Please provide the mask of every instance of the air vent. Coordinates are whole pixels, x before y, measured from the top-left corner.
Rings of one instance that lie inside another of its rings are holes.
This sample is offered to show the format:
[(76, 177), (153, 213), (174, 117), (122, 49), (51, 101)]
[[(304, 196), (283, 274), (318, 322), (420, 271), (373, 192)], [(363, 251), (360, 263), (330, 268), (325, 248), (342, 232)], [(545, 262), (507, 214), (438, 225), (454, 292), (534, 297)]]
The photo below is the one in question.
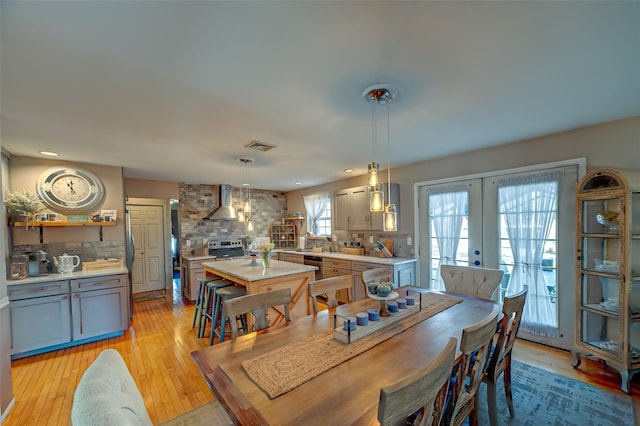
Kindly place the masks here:
[(265, 152), (271, 150), (271, 149), (277, 147), (274, 145), (266, 144), (266, 143), (255, 140), (246, 145), (245, 147), (247, 148), (259, 150)]

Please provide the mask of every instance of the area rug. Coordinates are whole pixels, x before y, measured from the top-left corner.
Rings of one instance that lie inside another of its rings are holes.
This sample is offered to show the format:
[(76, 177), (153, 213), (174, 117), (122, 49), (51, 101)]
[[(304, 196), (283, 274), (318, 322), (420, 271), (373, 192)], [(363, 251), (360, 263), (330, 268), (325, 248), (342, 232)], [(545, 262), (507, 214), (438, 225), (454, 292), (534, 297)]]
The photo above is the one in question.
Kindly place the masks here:
[[(498, 392), (497, 399), (499, 425), (524, 425), (528, 426), (549, 425), (576, 426), (595, 425), (619, 426), (634, 425), (633, 404), (631, 397), (611, 392), (545, 371), (529, 365), (512, 361), (512, 386), (515, 417), (510, 419), (505, 395), (502, 375), (498, 381), (497, 388)], [(486, 385), (482, 384), (479, 390), (479, 425), (489, 425), (486, 397)]]
[(427, 293), (422, 296), (422, 309), (414, 314), (408, 316), (388, 325), (380, 330), (350, 344), (343, 344), (333, 338), (333, 329), (313, 335), (294, 343), (286, 345), (248, 360), (242, 361), (242, 366), (250, 378), (272, 399), (293, 389), (324, 372), (383, 342), (414, 325), (462, 301), (460, 298), (434, 293)]
[(157, 299), (166, 297), (165, 291), (163, 290), (159, 290), (157, 291), (147, 292), (139, 294), (134, 294), (133, 296), (133, 300), (134, 302), (138, 302)]

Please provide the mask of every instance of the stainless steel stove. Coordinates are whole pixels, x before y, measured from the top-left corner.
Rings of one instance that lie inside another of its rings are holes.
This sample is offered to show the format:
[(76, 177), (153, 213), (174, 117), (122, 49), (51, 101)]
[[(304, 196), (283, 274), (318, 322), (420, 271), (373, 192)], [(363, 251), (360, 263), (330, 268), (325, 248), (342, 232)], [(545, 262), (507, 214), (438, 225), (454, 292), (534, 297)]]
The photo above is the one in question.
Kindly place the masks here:
[(244, 255), (243, 244), (242, 240), (223, 240), (221, 241), (212, 241), (208, 243), (208, 250), (210, 256), (215, 256), (217, 260), (224, 260), (234, 258), (243, 257)]

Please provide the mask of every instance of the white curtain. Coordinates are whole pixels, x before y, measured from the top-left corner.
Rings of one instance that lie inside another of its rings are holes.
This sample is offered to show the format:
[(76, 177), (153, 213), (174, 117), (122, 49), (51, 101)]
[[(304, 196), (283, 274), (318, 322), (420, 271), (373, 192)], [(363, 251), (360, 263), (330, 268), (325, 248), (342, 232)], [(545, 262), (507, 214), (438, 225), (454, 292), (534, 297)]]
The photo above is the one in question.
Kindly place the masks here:
[(436, 290), (445, 290), (444, 283), (439, 273), (441, 265), (451, 264), (456, 265), (456, 255), (462, 227), (463, 219), (468, 212), (468, 191), (445, 192), (441, 192), (437, 190), (432, 194), (430, 189), (429, 200), (430, 215), (440, 255), (437, 270), (438, 272), (434, 278), (433, 287)]
[(303, 197), (308, 219), (307, 223), (308, 231), (315, 235), (319, 235), (318, 221), (324, 214), (326, 209), (330, 202), (330, 193), (318, 193), (309, 195)]
[(537, 174), (505, 178), (499, 181), (499, 208), (505, 219), (507, 232), (513, 255), (514, 264), (508, 285), (506, 295), (513, 294), (528, 286), (528, 292), (521, 325), (522, 329), (533, 334), (551, 337), (559, 337), (559, 333), (555, 308), (551, 302), (543, 273), (542, 262), (545, 241), (549, 236), (552, 225), (556, 217), (560, 184), (564, 175), (564, 171), (551, 171)]

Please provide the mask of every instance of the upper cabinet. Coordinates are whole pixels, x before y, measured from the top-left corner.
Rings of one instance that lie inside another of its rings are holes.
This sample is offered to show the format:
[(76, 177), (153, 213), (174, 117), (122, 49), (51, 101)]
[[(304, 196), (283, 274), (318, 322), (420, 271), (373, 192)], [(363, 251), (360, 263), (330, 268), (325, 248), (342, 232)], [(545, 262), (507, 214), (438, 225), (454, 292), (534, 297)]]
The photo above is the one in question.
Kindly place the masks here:
[(640, 177), (609, 169), (599, 169), (589, 173), (579, 182), (577, 190), (577, 239), (576, 290), (577, 298), (574, 367), (579, 364), (582, 355), (595, 355), (617, 370), (622, 376), (621, 389), (629, 393), (629, 384), (633, 375), (640, 370)]
[[(369, 186), (356, 187), (339, 190), (334, 192), (334, 204), (333, 227), (337, 230), (360, 230), (383, 231), (383, 212), (371, 212), (369, 209)], [(392, 184), (390, 201), (398, 207), (399, 205), (399, 184)], [(389, 197), (387, 185), (384, 185), (385, 199), (385, 204), (389, 202)]]

